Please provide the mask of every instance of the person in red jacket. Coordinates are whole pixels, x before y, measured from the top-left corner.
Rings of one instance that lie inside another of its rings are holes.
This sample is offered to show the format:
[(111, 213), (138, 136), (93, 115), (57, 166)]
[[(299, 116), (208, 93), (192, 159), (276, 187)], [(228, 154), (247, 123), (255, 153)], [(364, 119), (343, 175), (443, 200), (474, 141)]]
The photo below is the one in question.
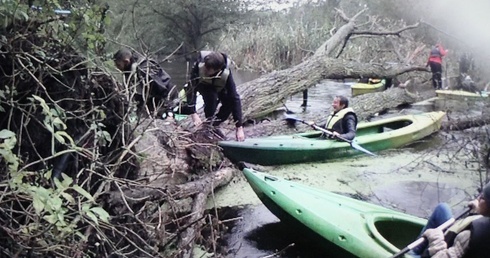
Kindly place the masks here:
[(432, 74), (432, 79), (433, 87), (436, 89), (441, 89), (442, 87), (442, 57), (446, 55), (448, 52), (448, 50), (445, 50), (441, 44), (437, 44), (431, 49), (430, 53), (426, 66), (430, 66), (430, 67)]

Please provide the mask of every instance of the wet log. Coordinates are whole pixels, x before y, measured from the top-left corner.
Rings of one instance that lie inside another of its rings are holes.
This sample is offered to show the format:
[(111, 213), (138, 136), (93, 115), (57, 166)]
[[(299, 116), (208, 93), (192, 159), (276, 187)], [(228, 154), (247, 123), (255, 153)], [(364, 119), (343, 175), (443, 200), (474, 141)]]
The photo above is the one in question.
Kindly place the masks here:
[(479, 127), (484, 126), (490, 124), (490, 114), (486, 114), (488, 115), (477, 117), (466, 117), (455, 119), (449, 119), (441, 124), (441, 130), (450, 131), (459, 131), (475, 127)]
[(355, 110), (358, 117), (359, 121), (364, 121), (373, 114), (380, 113), (386, 110), (398, 107), (401, 105), (412, 104), (421, 100), (421, 97), (405, 88), (390, 88), (388, 90), (371, 94), (365, 94), (357, 96), (351, 99), (351, 103), (350, 106)]
[(209, 193), (213, 189), (220, 187), (230, 182), (233, 176), (233, 168), (224, 168), (201, 178), (198, 180), (174, 186), (170, 185), (166, 185), (161, 187), (157, 187), (153, 185), (139, 185), (135, 188), (123, 187), (116, 191), (111, 191), (109, 201), (112, 207), (130, 207), (136, 204), (141, 204), (148, 201), (155, 201), (168, 198), (175, 199), (182, 199), (196, 195), (205, 192)]
[(180, 257), (192, 257), (192, 251), (196, 237), (200, 232), (200, 228), (203, 223), (203, 221), (194, 224), (194, 222), (202, 219), (208, 195), (216, 188), (228, 184), (233, 177), (233, 168), (224, 168), (226, 169), (219, 170), (196, 183), (192, 182), (180, 187), (180, 194), (186, 195), (186, 194), (198, 192), (194, 199), (192, 210), (190, 214), (192, 214), (189, 220), (192, 224), (184, 232), (180, 234), (180, 238), (178, 246), (182, 253), (181, 253)]
[(426, 71), (426, 67), (415, 66), (371, 64), (367, 64), (331, 58), (314, 57), (298, 65), (288, 69), (274, 72), (263, 76), (255, 80), (243, 84), (238, 87), (241, 95), (243, 112), (244, 117), (248, 119), (254, 119), (264, 117), (283, 105), (288, 97), (306, 89), (326, 78), (333, 79), (355, 78), (368, 77), (394, 77), (401, 74), (413, 71)]

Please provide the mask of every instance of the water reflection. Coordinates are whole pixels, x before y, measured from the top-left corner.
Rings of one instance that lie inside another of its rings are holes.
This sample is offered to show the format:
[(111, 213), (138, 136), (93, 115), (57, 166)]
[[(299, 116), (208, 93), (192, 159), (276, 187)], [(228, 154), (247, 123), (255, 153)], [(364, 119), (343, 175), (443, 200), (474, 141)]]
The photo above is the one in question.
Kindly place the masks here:
[(457, 185), (434, 182), (409, 181), (407, 182), (401, 182), (379, 187), (379, 188), (373, 190), (373, 195), (372, 202), (377, 203), (384, 206), (388, 205), (396, 208), (401, 209), (407, 213), (421, 217), (428, 217), (433, 209), (438, 203), (443, 202), (454, 204), (461, 204), (471, 199), (463, 189), (459, 189)]

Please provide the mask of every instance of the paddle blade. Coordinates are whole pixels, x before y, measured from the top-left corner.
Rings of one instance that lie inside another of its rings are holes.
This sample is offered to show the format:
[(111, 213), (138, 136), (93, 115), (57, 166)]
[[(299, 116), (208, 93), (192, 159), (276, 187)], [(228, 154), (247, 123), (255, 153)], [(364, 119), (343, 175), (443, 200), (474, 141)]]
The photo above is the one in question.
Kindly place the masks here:
[(291, 116), (287, 114), (285, 115), (283, 120), (285, 120), (287, 125), (288, 125), (288, 127), (294, 128), (296, 124), (296, 122), (300, 122), (303, 120), (298, 119), (293, 116)]
[(355, 141), (351, 141), (350, 143), (352, 148), (353, 148), (360, 151), (372, 156), (377, 156), (377, 155), (365, 149), (356, 143)]

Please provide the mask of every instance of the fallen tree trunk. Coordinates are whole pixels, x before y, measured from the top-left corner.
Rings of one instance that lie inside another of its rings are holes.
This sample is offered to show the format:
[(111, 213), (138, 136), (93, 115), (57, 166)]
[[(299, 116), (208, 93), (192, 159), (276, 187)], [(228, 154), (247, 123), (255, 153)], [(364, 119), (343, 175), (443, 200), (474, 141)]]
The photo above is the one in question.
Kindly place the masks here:
[(448, 119), (448, 121), (444, 121), (441, 125), (441, 129), (443, 130), (450, 131), (458, 131), (468, 129), (468, 128), (479, 127), (490, 124), (490, 115), (487, 114), (486, 116), (476, 117), (467, 117), (455, 119)]
[(406, 104), (412, 104), (421, 100), (418, 95), (410, 92), (406, 89), (402, 88), (391, 88), (385, 91), (372, 94), (366, 94), (360, 95), (351, 99), (351, 106), (355, 110), (358, 117), (359, 121), (365, 120), (373, 114), (379, 113), (389, 109), (395, 108)]
[(307, 61), (288, 69), (275, 72), (265, 75), (255, 80), (243, 84), (239, 86), (242, 102), (243, 114), (245, 118), (254, 119), (264, 117), (283, 105), (288, 97), (303, 90), (308, 88), (326, 78), (335, 79), (370, 77), (394, 77), (400, 74), (413, 71), (426, 71), (425, 67), (416, 66), (369, 64), (347, 61), (339, 59), (316, 57), (312, 57)]
[(317, 49), (313, 56), (300, 64), (284, 70), (272, 72), (257, 79), (238, 86), (242, 101), (243, 114), (246, 119), (254, 119), (264, 117), (283, 105), (288, 97), (292, 95), (307, 89), (324, 79), (367, 78), (393, 78), (401, 74), (413, 71), (427, 71), (426, 67), (401, 64), (389, 64), (361, 63), (337, 58), (342, 52), (351, 35), (394, 35), (399, 36), (402, 31), (417, 28), (418, 24), (407, 26), (395, 31), (356, 31), (356, 18), (362, 14), (365, 10), (361, 10), (351, 18), (347, 17), (342, 10), (336, 10), (339, 15), (346, 23), (338, 29), (336, 33)]

